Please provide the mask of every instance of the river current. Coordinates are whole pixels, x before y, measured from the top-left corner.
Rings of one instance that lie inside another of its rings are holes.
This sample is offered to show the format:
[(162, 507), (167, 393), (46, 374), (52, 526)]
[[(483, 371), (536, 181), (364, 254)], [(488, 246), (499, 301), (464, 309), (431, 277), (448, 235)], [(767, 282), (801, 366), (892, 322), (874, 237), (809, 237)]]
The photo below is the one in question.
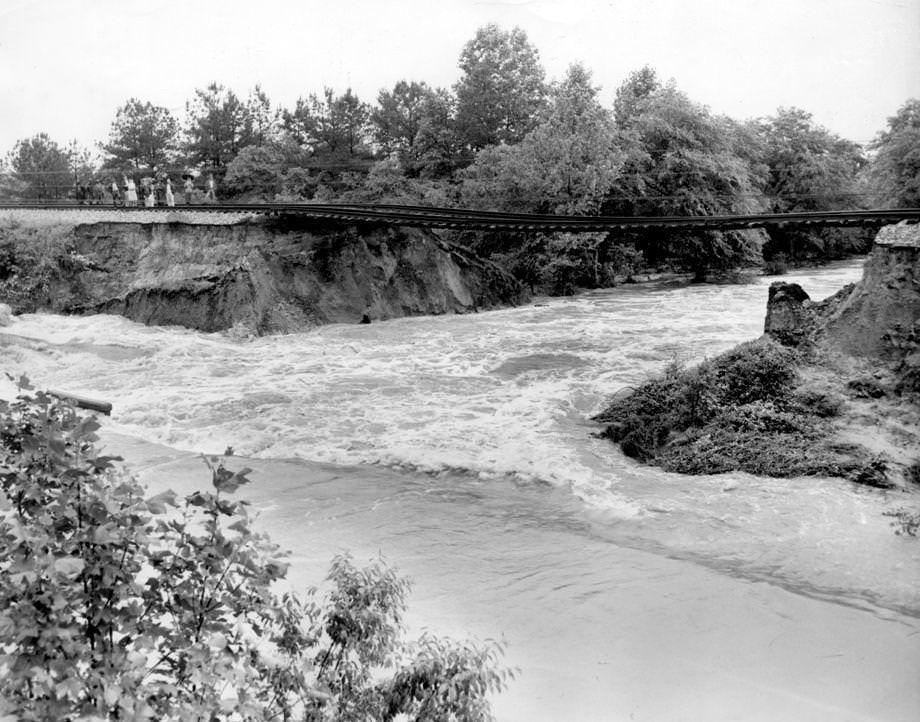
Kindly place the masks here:
[[(218, 453), (231, 446), (237, 455), (270, 459), (304, 459), (332, 464), (329, 478), (306, 494), (289, 479), (259, 489), (259, 502), (269, 521), (303, 544), (294, 554), (318, 560), (346, 547), (361, 555), (379, 552), (422, 579), (422, 610), (490, 633), (488, 604), (464, 606), (450, 591), (490, 584), (494, 603), (527, 608), (532, 600), (560, 599), (560, 612), (591, 614), (609, 581), (590, 560), (628, 548), (700, 566), (723, 575), (859, 608), (873, 615), (920, 617), (920, 543), (894, 535), (883, 512), (917, 500), (904, 492), (880, 492), (833, 479), (766, 479), (740, 474), (688, 478), (640, 466), (594, 435), (598, 428), (590, 419), (614, 392), (636, 384), (674, 360), (693, 363), (762, 333), (769, 278), (744, 285), (637, 285), (553, 299), (522, 307), (470, 315), (408, 318), (364, 325), (333, 325), (298, 334), (251, 339), (172, 328), (146, 327), (115, 316), (67, 317), (41, 314), (22, 317), (7, 331), (46, 342), (42, 348), (3, 348), (7, 371), (26, 372), (39, 384), (112, 401), (112, 429), (177, 449)], [(817, 300), (859, 278), (861, 261), (788, 274)], [(464, 561), (499, 537), (488, 582)]]

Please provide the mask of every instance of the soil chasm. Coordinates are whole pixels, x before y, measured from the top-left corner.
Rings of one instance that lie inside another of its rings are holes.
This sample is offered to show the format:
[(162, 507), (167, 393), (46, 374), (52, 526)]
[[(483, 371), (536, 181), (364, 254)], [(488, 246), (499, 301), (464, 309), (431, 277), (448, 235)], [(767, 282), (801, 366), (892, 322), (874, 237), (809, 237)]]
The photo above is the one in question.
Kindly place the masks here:
[(526, 299), (520, 285), (498, 266), (443, 241), (436, 233), (419, 228), (331, 225), (295, 219), (264, 218), (230, 224), (105, 222), (54, 228), (5, 227), (0, 229), (0, 296), (18, 312), (43, 309), (66, 313), (116, 313), (146, 324), (183, 326), (209, 332), (239, 327), (259, 334), (293, 332), (325, 323), (370, 321), (410, 315), (462, 313), (516, 304)]

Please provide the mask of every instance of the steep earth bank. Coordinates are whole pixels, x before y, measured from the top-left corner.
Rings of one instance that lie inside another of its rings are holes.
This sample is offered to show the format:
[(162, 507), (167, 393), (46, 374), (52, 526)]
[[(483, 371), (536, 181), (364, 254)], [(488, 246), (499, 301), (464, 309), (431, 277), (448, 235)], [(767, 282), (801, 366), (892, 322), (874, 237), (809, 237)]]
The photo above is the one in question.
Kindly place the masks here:
[(603, 434), (619, 444), (626, 454), (673, 471), (688, 473), (717, 473), (736, 469), (769, 476), (827, 475), (842, 476), (858, 482), (883, 487), (920, 481), (920, 225), (898, 225), (880, 230), (861, 279), (822, 302), (815, 304), (798, 284), (774, 283), (770, 289), (764, 336), (690, 369), (670, 367), (663, 375), (614, 400), (597, 418), (606, 425)]
[(43, 309), (63, 313), (116, 313), (147, 324), (180, 325), (208, 332), (235, 328), (260, 334), (295, 331), (325, 323), (375, 320), (409, 315), (463, 313), (519, 303), (526, 298), (521, 286), (497, 265), (483, 260), (423, 229), (367, 226), (337, 226), (297, 219), (250, 219), (229, 225), (178, 223), (97, 223), (54, 227), (10, 224), (0, 227), (0, 300), (10, 304), (16, 313)]

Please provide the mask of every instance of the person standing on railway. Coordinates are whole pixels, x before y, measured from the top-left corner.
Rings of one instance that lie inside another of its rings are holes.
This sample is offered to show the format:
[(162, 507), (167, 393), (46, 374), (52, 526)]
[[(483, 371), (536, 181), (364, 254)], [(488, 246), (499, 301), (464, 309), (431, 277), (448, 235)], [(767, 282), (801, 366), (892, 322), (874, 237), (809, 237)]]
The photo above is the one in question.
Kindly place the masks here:
[(142, 186), (144, 194), (144, 207), (156, 207), (155, 186), (155, 182), (153, 178), (144, 178), (142, 181)]
[(208, 202), (216, 202), (215, 183), (214, 178), (212, 173), (209, 173), (207, 184), (207, 191), (204, 199)]
[(136, 185), (133, 179), (126, 176), (124, 176), (125, 196), (125, 205), (128, 206), (133, 207), (137, 206), (137, 201), (138, 201)]
[(93, 184), (92, 188), (93, 204), (96, 205), (103, 205), (105, 198), (105, 189), (101, 181), (97, 179)]
[(119, 199), (119, 192), (118, 185), (116, 180), (112, 180), (110, 189), (112, 205), (117, 207)]
[(171, 185), (171, 180), (167, 177), (165, 181), (165, 202), (167, 206), (171, 207), (175, 207), (175, 200)]
[(184, 187), (185, 205), (191, 205), (194, 192), (194, 184), (191, 176), (186, 176), (185, 179), (183, 189)]

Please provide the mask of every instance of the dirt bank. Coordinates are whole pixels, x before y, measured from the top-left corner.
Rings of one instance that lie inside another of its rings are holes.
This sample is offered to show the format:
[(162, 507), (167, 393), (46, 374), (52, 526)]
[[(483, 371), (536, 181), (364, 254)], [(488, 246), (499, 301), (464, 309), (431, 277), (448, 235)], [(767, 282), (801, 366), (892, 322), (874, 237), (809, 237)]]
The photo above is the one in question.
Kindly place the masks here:
[(79, 225), (7, 223), (0, 227), (0, 298), (18, 312), (45, 310), (62, 313), (116, 313), (146, 324), (180, 325), (206, 332), (236, 328), (261, 334), (295, 331), (325, 323), (376, 320), (410, 315), (460, 313), (515, 304), (525, 299), (521, 287), (502, 269), (442, 240), (436, 233), (421, 229), (374, 226), (339, 226), (298, 219), (242, 219), (232, 224), (184, 223), (125, 223), (106, 221)]
[(767, 476), (829, 475), (845, 477), (860, 483), (885, 487), (920, 482), (920, 226), (901, 225), (880, 230), (861, 280), (820, 303), (813, 303), (805, 290), (795, 284), (776, 283), (770, 288), (764, 336), (691, 369), (671, 367), (661, 376), (614, 400), (597, 419), (605, 424), (604, 435), (618, 443), (626, 454), (672, 471), (687, 473), (717, 473), (736, 469)]

